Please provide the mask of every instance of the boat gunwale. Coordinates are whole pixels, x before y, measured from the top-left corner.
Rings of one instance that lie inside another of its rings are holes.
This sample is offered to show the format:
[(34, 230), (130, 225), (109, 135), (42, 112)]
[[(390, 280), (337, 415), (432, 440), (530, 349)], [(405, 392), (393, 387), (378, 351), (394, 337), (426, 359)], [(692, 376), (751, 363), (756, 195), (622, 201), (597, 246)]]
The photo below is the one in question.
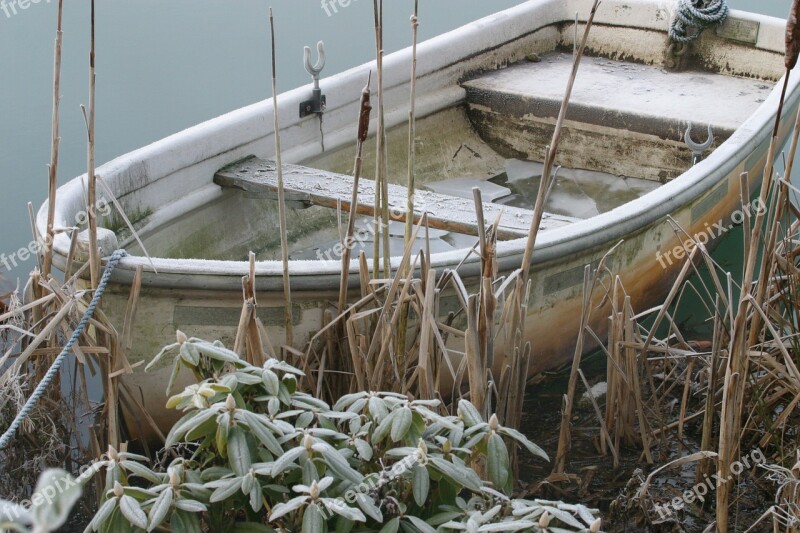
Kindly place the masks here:
[[(726, 178), (770, 136), (780, 94), (780, 84), (776, 84), (769, 96), (735, 132), (705, 160), (670, 182), (643, 196), (611, 211), (582, 221), (541, 233), (533, 255), (533, 264), (545, 263), (572, 254), (613, 244), (626, 235), (642, 231), (688, 205)], [(161, 177), (146, 182), (145, 187), (176, 173), (270, 138), (272, 131), (260, 137), (248, 136), (247, 127), (236, 135), (243, 141), (200, 159), (205, 152), (186, 148), (244, 125), (253, 128), (271, 115), (271, 99), (230, 112), (173, 135), (111, 161), (96, 171), (108, 180), (122, 179), (137, 166), (155, 162), (165, 165), (164, 158), (175, 167), (158, 173), (158, 169), (146, 168), (142, 170)], [(129, 256), (121, 261), (114, 276), (116, 282), (129, 283), (140, 264), (145, 270), (144, 285), (156, 287), (239, 290), (242, 277), (249, 269), (247, 261), (225, 261), (152, 258), (152, 264), (158, 271), (157, 277), (152, 271), (150, 259), (140, 256)], [(551, 0), (532, 0), (434, 38), (420, 45), (420, 58), (434, 56), (442, 49), (449, 49), (454, 39), (468, 42), (467, 48), (479, 47), (466, 37), (474, 33), (485, 36), (498, 33), (503, 24), (520, 25), (512, 19), (544, 9), (563, 13), (560, 21), (545, 20), (542, 24), (486, 49), (493, 50), (540, 31), (549, 25), (569, 22), (567, 14), (580, 0), (564, 3)], [(340, 261), (294, 260), (289, 263), (294, 286), (298, 289), (329, 288), (334, 279), (339, 283)], [(349, 94), (347, 88), (363, 83), (362, 77), (373, 66), (375, 61), (353, 68), (324, 80), (332, 94)], [(498, 243), (497, 253), (501, 270), (507, 271), (519, 268), (525, 242), (523, 238)], [(392, 87), (398, 88), (404, 85), (401, 74), (410, 58), (409, 49), (390, 54), (385, 61), (390, 84), (394, 78), (401, 77)], [(452, 268), (463, 260), (466, 249), (433, 254), (430, 265), (437, 270)], [(281, 111), (293, 110), (309, 90), (307, 86), (281, 94)], [(65, 235), (59, 235), (54, 244), (54, 264), (63, 268), (70, 243)], [(258, 261), (255, 272), (261, 277), (281, 277), (280, 261)], [(792, 75), (784, 114), (788, 116), (800, 100), (798, 76)], [(59, 199), (69, 198), (81, 189), (85, 175), (74, 179), (59, 189)], [(737, 17), (777, 26), (781, 19), (734, 11)], [(608, 1), (611, 6), (635, 4), (654, 8), (657, 3), (649, 0)], [(349, 108), (354, 102), (330, 95), (333, 105), (329, 112)], [(37, 214), (37, 226), (41, 234), (45, 233), (47, 202)], [(477, 273), (477, 257), (472, 256), (463, 267), (465, 275)], [(455, 60), (428, 69), (423, 75), (433, 74), (459, 62)], [(665, 24), (641, 24), (629, 27), (664, 31)], [(295, 119), (290, 124), (282, 123), (282, 130), (302, 125), (302, 121)], [(460, 56), (462, 61), (479, 54), (477, 50)], [(210, 189), (203, 188), (196, 191), (208, 197), (213, 196)], [(613, 24), (613, 18), (605, 20), (601, 17), (597, 23)], [(356, 271), (358, 266), (355, 260), (350, 264), (351, 271)], [(400, 257), (393, 259), (393, 266), (399, 265)], [(260, 282), (262, 289), (272, 284)], [(172, 158), (165, 158), (165, 154), (172, 152)], [(183, 151), (176, 155), (176, 148)]]

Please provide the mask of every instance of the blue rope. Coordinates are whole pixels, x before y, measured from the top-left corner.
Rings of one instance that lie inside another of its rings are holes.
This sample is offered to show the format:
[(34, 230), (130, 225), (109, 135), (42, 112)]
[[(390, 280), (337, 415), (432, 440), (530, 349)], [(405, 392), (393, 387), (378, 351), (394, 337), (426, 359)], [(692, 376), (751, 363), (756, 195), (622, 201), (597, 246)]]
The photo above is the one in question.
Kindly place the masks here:
[[(696, 40), (705, 29), (721, 23), (726, 19), (729, 13), (729, 8), (725, 0), (680, 0), (677, 12), (671, 24), (669, 34), (672, 41), (679, 43), (686, 43)], [(696, 28), (695, 33), (689, 33), (690, 28)]]
[(84, 314), (70, 338), (41, 381), (9, 427), (0, 438), (0, 449), (6, 448), (20, 427), (56, 376), (65, 358), (86, 327), (101, 299), (113, 271), (121, 259), (127, 255), (125, 251), (120, 249), (115, 251), (108, 260), (105, 270), (97, 288)]

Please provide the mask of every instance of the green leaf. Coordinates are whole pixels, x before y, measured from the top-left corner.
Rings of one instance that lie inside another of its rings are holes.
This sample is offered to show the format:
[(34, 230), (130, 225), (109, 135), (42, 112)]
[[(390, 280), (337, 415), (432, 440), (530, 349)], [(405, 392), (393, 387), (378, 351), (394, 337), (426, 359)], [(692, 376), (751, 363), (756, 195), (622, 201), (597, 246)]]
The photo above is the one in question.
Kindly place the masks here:
[(139, 502), (132, 497), (127, 495), (120, 496), (119, 504), (119, 508), (126, 519), (134, 526), (142, 529), (146, 529), (148, 524), (147, 516), (141, 508)]
[(260, 376), (256, 376), (247, 372), (242, 371), (234, 373), (237, 378), (238, 382), (244, 385), (253, 385), (262, 383), (262, 379)]
[(157, 365), (164, 356), (171, 351), (179, 347), (179, 343), (174, 343), (164, 347), (159, 353), (155, 355), (153, 359), (149, 362), (145, 368), (145, 372), (149, 372), (155, 365)]
[(464, 430), (463, 425), (459, 424), (449, 433), (449, 439), (452, 445), (458, 447), (463, 447), (462, 441), (464, 434)]
[(316, 503), (312, 503), (308, 507), (303, 516), (302, 529), (302, 533), (323, 533), (327, 531), (325, 523), (326, 522), (322, 511)]
[(489, 436), (488, 445), (487, 463), (489, 478), (498, 490), (506, 490), (509, 479), (509, 454), (505, 443), (500, 435), (494, 432)]
[(411, 515), (406, 515), (404, 518), (412, 523), (417, 529), (423, 533), (436, 533), (436, 529), (431, 526), (427, 523), (421, 519), (415, 516)]
[(278, 457), (273, 466), (272, 471), (272, 477), (278, 477), (294, 463), (300, 456), (306, 452), (305, 447), (299, 446), (289, 450), (279, 457)]
[[(297, 390), (297, 380), (294, 376), (290, 375), (285, 375), (281, 382), (282, 386), (278, 396), (283, 399), (284, 390), (290, 395), (295, 393)], [(284, 403), (289, 404), (291, 400), (288, 400)], [(300, 375), (304, 375), (303, 373), (298, 371)]]
[(476, 473), (468, 467), (460, 467), (440, 457), (434, 456), (428, 456), (429, 465), (430, 465), (458, 485), (469, 489), (475, 492), (480, 492), (481, 483)]
[(438, 485), (439, 499), (442, 503), (453, 505), (456, 503), (458, 494), (461, 488), (437, 471), (430, 473), (433, 480), (436, 476), (441, 476), (437, 484)]
[[(195, 425), (185, 434), (184, 440), (191, 442), (200, 440), (215, 432), (217, 425), (215, 418), (209, 415), (205, 420)], [(212, 416), (214, 411), (208, 411)]]
[(199, 517), (197, 514), (179, 510), (177, 510), (172, 516), (170, 522), (171, 529), (173, 532), (190, 533), (203, 533), (200, 524)]
[(355, 522), (347, 519), (343, 517), (339, 516), (336, 520), (336, 525), (334, 533), (350, 533), (353, 529), (355, 525)]
[(426, 419), (439, 423), (445, 428), (451, 430), (456, 428), (456, 424), (448, 417), (444, 417), (422, 405), (417, 405), (414, 401), (414, 410)]
[(307, 428), (313, 421), (314, 417), (314, 413), (307, 411), (298, 416), (296, 423), (296, 427), (301, 428)]
[(230, 422), (230, 413), (224, 412), (218, 416), (217, 421), (218, 424), (215, 439), (217, 450), (222, 457), (227, 457), (228, 434)]
[(361, 439), (354, 439), (354, 445), (360, 458), (365, 461), (370, 461), (373, 456), (373, 450), (371, 446), (365, 440)]
[(318, 409), (324, 411), (329, 411), (330, 409), (328, 405), (322, 400), (304, 393), (297, 393), (292, 399), (292, 405), (299, 408), (308, 409)]
[(253, 486), (249, 493), (249, 498), (251, 507), (254, 512), (258, 513), (261, 509), (263, 505), (263, 495), (262, 491), (261, 486), (257, 481)]
[(122, 467), (129, 471), (132, 475), (140, 477), (156, 485), (162, 483), (162, 478), (157, 474), (145, 466), (133, 460), (127, 459), (121, 462)]
[(166, 395), (170, 395), (178, 378), (180, 374), (181, 367), (182, 367), (180, 358), (175, 358), (169, 380), (165, 391)]
[(230, 497), (240, 490), (242, 482), (241, 476), (236, 478), (228, 479), (212, 482), (206, 485), (209, 488), (216, 488), (208, 500), (212, 503), (223, 501)]
[(126, 533), (131, 532), (133, 528), (130, 523), (121, 512), (118, 506), (116, 506), (109, 520), (105, 522), (99, 531), (102, 533)]
[(277, 375), (270, 370), (265, 369), (262, 373), (262, 381), (266, 390), (270, 395), (275, 396), (279, 394), (280, 385), (280, 381)]
[(371, 396), (368, 401), (368, 406), (369, 412), (372, 417), (376, 422), (380, 423), (389, 413), (389, 411), (384, 400), (376, 396)]
[(196, 500), (188, 499), (177, 499), (174, 506), (178, 509), (189, 512), (194, 513), (206, 512), (208, 510), (206, 505)]
[(0, 530), (18, 531), (23, 532), (28, 530), (22, 525), (33, 524), (33, 518), (30, 512), (24, 506), (5, 500), (0, 500)]
[(123, 488), (125, 494), (132, 497), (138, 501), (141, 502), (149, 501), (157, 496), (157, 492), (147, 489), (139, 487), (133, 486), (127, 486)]
[(366, 522), (366, 518), (361, 510), (349, 506), (343, 501), (332, 498), (322, 498), (321, 500), (324, 506), (331, 512), (350, 520), (358, 522)]
[[(310, 499), (308, 495), (303, 495), (294, 498), (286, 502), (279, 503), (273, 506), (269, 519), (271, 522), (297, 510), (303, 507)], [(304, 513), (308, 514), (311, 505)]]
[(277, 397), (273, 397), (268, 400), (268, 412), (271, 417), (275, 417), (278, 413), (280, 409), (280, 401)]
[(356, 393), (348, 394), (341, 397), (334, 405), (333, 410), (338, 411), (342, 411), (348, 408), (351, 404), (357, 400), (362, 398), (366, 398), (367, 394), (366, 392), (358, 392)]
[(393, 419), (397, 411), (393, 411), (388, 416), (384, 417), (375, 429), (371, 436), (371, 441), (373, 444), (377, 444), (383, 441), (388, 435), (391, 429)]
[(283, 450), (273, 432), (274, 430), (278, 430), (277, 426), (267, 420), (265, 421), (266, 417), (247, 411), (241, 410), (237, 412), (237, 417), (241, 414), (242, 421), (248, 426), (252, 433), (273, 455), (277, 457), (283, 454)]
[(582, 524), (570, 513), (552, 506), (545, 506), (544, 509), (553, 517), (557, 519), (565, 524), (569, 526), (580, 530), (586, 527)]
[(398, 517), (394, 517), (385, 524), (382, 528), (379, 533), (397, 533), (400, 525), (400, 521)]
[(355, 491), (355, 500), (358, 506), (363, 510), (365, 514), (379, 523), (383, 523), (384, 519), (381, 511), (372, 498), (360, 491)]
[(364, 397), (358, 399), (350, 405), (347, 411), (356, 414), (360, 414), (368, 402), (368, 398)]
[(355, 484), (363, 482), (363, 475), (351, 467), (347, 461), (341, 453), (330, 445), (323, 442), (314, 443), (314, 449), (322, 454), (323, 459), (328, 467), (339, 477), (348, 480)]
[(465, 514), (461, 511), (446, 511), (437, 514), (428, 519), (428, 523), (433, 526), (437, 527), (449, 521), (454, 520), (458, 518), (462, 518)]
[(544, 450), (532, 442), (520, 432), (514, 429), (506, 427), (498, 427), (498, 432), (507, 436), (513, 439), (528, 449), (531, 453), (549, 461), (549, 457)]
[(228, 436), (228, 440), (227, 453), (229, 462), (234, 472), (239, 476), (244, 476), (249, 470), (252, 463), (252, 459), (245, 432), (238, 426), (230, 429)]
[(391, 437), (392, 441), (397, 442), (403, 439), (410, 429), (412, 422), (412, 410), (405, 406), (395, 412), (391, 430)]
[(179, 352), (180, 358), (184, 361), (189, 365), (195, 367), (199, 366), (200, 358), (200, 354), (195, 345), (188, 342), (184, 342), (180, 347)]
[(117, 508), (118, 504), (118, 499), (115, 497), (107, 500), (103, 503), (95, 514), (88, 527), (96, 531), (100, 529), (103, 524), (108, 520)]
[(173, 489), (168, 487), (161, 492), (152, 505), (149, 514), (149, 522), (148, 531), (151, 531), (158, 527), (165, 519), (171, 509), (173, 498)]
[(316, 464), (312, 461), (303, 461), (302, 468), (302, 484), (309, 486), (315, 481), (320, 481), (319, 473)]
[[(519, 531), (534, 528), (536, 524), (533, 522), (526, 520), (515, 520), (513, 521), (505, 521), (493, 524), (487, 524), (483, 525), (478, 528), (478, 532), (502, 532)], [(548, 528), (549, 531), (554, 528)], [(580, 529), (584, 529), (582, 526)]]
[(398, 447), (392, 448), (386, 451), (384, 455), (388, 457), (406, 458), (416, 454), (418, 452), (418, 448), (414, 447), (405, 446), (403, 447)]
[(165, 447), (169, 448), (182, 440), (185, 434), (193, 429), (202, 425), (207, 421), (214, 418), (218, 413), (210, 408), (202, 411), (191, 411), (180, 419), (171, 429), (166, 440)]
[(57, 530), (65, 523), (74, 504), (81, 498), (81, 487), (77, 484), (72, 476), (62, 469), (48, 469), (41, 474), (36, 485), (35, 493), (43, 497), (45, 501), (41, 504), (33, 507), (32, 512), (34, 525), (46, 527), (49, 531)]
[(187, 397), (185, 393), (174, 395), (169, 398), (164, 406), (168, 409), (175, 409), (185, 401)]
[(426, 468), (419, 464), (414, 464), (412, 467), (412, 484), (413, 496), (415, 501), (419, 507), (424, 507), (427, 500), (430, 486), (430, 477)]
[(243, 362), (236, 353), (228, 349), (203, 341), (193, 343), (198, 352), (211, 358), (221, 361), (231, 363), (241, 363)]
[(219, 480), (233, 473), (229, 468), (220, 466), (211, 466), (204, 469), (200, 474), (200, 482), (207, 482)]
[(485, 422), (476, 408), (472, 403), (463, 399), (459, 401), (457, 411), (464, 421), (465, 425), (468, 427)]

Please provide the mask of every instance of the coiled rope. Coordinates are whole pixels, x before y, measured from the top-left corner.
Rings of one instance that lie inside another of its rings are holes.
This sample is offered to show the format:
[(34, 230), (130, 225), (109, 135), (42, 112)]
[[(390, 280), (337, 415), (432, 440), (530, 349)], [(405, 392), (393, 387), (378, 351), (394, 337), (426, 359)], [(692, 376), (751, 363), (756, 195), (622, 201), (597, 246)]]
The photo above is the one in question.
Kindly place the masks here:
[[(677, 11), (672, 21), (669, 34), (672, 41), (679, 43), (686, 43), (696, 40), (705, 29), (722, 23), (727, 17), (730, 11), (726, 0), (680, 0)], [(693, 28), (695, 32), (689, 32)]]
[(72, 335), (41, 381), (9, 427), (0, 438), (0, 449), (6, 448), (24, 421), (30, 414), (32, 410), (56, 376), (64, 360), (83, 332), (94, 313), (106, 288), (111, 275), (120, 260), (127, 255), (125, 251), (120, 249), (115, 251), (108, 260), (105, 270), (96, 290), (87, 308)]

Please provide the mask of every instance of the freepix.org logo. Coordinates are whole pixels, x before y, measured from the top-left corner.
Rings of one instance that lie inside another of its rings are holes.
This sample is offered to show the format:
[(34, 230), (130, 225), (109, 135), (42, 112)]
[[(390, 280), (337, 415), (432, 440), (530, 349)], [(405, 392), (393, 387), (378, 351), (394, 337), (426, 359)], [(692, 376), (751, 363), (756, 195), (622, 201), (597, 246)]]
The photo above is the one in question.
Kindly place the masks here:
[(321, 0), (321, 5), (328, 17), (330, 17), (338, 13), (340, 8), (346, 8), (359, 0)]
[[(25, 11), (33, 5), (44, 3), (50, 4), (52, 0), (0, 0), (0, 12), (4, 13), (6, 18), (10, 18), (16, 15), (21, 11)], [(1, 16), (0, 20), (2, 20)]]

